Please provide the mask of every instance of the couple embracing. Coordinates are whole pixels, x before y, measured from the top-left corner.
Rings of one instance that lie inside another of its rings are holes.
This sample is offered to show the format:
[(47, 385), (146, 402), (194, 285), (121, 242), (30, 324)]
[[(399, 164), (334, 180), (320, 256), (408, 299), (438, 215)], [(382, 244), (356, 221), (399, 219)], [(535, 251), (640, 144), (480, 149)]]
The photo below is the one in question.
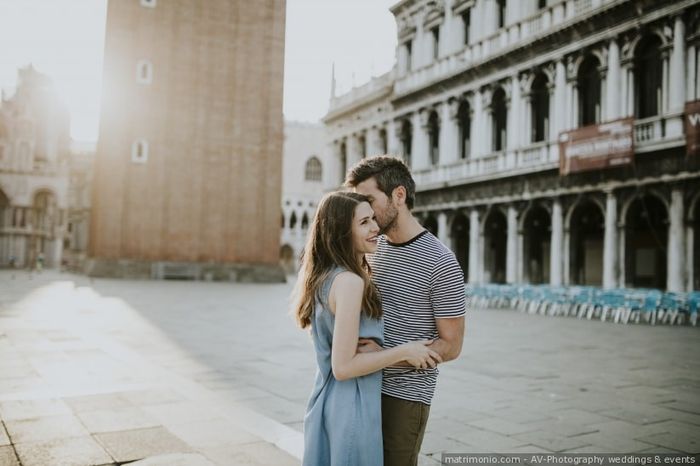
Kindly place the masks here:
[(420, 225), (411, 213), (415, 197), (415, 184), (409, 170), (399, 158), (380, 156), (363, 160), (349, 170), (345, 184), (354, 191), (328, 193), (320, 202), (304, 251), (293, 311), (301, 328), (310, 328), (316, 355), (318, 370), (304, 421), (304, 466), (411, 466), (417, 463), (438, 374), (437, 364), (457, 358), (461, 350), (464, 333), (465, 297), (463, 274), (452, 252)]

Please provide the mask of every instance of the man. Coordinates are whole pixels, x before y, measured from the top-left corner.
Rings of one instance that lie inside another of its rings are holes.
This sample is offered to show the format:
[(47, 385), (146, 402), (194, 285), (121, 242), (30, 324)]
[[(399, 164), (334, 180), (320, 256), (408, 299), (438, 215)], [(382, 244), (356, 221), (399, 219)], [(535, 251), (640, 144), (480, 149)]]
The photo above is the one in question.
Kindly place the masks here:
[[(373, 279), (380, 292), (384, 316), (384, 341), (387, 348), (415, 340), (434, 340), (430, 346), (439, 353), (445, 362), (454, 359), (460, 354), (464, 335), (465, 293), (463, 274), (452, 252), (422, 226), (411, 213), (415, 197), (415, 183), (406, 165), (399, 158), (380, 156), (362, 160), (349, 171), (345, 184), (368, 197), (382, 235), (379, 240), (377, 252), (370, 258)], [(382, 396), (382, 413), (385, 466), (416, 466), (438, 374), (438, 369), (416, 370), (405, 366), (386, 368), (383, 373)]]

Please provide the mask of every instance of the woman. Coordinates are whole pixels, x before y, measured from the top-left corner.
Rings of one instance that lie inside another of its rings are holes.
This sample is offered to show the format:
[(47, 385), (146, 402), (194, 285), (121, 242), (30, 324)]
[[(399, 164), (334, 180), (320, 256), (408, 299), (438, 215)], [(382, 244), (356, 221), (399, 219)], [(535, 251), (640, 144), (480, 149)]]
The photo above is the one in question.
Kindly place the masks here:
[(370, 280), (370, 270), (364, 254), (375, 252), (379, 229), (367, 197), (346, 191), (327, 194), (320, 202), (306, 245), (296, 292), (296, 301), (293, 309), (300, 327), (311, 329), (318, 367), (315, 384), (308, 405), (304, 423), (305, 452), (303, 466), (334, 466), (338, 465), (379, 466), (383, 464), (381, 425), (381, 369), (404, 361), (418, 368), (434, 367), (441, 357), (426, 346), (430, 341), (413, 342), (385, 350), (365, 353), (358, 352), (358, 339), (363, 338), (373, 339), (381, 346), (383, 330), (380, 299), (377, 290)]

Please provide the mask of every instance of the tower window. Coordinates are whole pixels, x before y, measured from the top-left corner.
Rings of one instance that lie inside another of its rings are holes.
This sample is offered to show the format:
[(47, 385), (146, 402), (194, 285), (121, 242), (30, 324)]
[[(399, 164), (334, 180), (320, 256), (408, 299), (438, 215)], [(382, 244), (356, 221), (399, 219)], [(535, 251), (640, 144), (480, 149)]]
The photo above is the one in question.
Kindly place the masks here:
[(437, 59), (439, 55), (439, 40), (440, 30), (439, 26), (435, 26), (431, 31), (433, 39), (433, 59)]
[(148, 159), (148, 142), (145, 140), (136, 140), (132, 145), (132, 151), (131, 158), (133, 163), (146, 163)]
[(143, 84), (151, 84), (153, 77), (153, 66), (151, 62), (146, 60), (140, 60), (137, 65), (137, 74), (136, 78), (138, 83)]
[(461, 18), (462, 18), (464, 38), (463, 43), (464, 45), (468, 45), (469, 43), (470, 26), (471, 20), (471, 7), (462, 13)]

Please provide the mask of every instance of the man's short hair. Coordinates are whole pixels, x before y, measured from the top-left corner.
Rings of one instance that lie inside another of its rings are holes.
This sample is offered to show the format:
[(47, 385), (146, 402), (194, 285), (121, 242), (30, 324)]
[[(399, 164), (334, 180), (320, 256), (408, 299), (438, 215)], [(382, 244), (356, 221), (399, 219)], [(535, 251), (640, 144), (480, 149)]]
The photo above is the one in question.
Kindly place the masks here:
[(370, 178), (374, 177), (376, 181), (378, 189), (384, 192), (390, 199), (394, 189), (400, 186), (404, 187), (406, 191), (406, 204), (409, 210), (413, 208), (415, 197), (415, 182), (412, 177), (409, 169), (400, 158), (383, 155), (363, 159), (355, 165), (349, 170), (344, 184), (348, 187), (354, 187)]

